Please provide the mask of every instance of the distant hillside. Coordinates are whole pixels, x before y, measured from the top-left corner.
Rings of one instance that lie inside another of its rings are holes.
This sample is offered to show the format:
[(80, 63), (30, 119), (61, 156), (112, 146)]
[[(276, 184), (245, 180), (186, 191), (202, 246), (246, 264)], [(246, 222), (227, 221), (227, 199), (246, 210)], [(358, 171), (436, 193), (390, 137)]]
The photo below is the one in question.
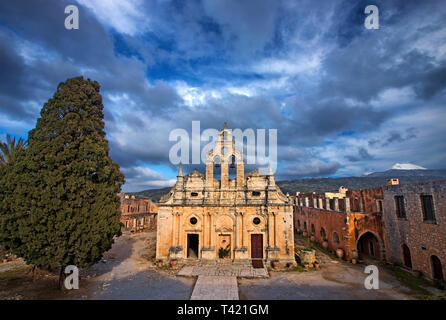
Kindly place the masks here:
[[(409, 183), (442, 180), (446, 179), (446, 170), (410, 170), (393, 169), (382, 172), (377, 172), (361, 177), (324, 178), (314, 178), (300, 179), (285, 181), (276, 181), (283, 192), (294, 196), (297, 191), (304, 193), (313, 192), (319, 193), (326, 192), (334, 192), (338, 190), (341, 185), (349, 189), (362, 189), (373, 188), (385, 185), (388, 178), (399, 178), (401, 184)], [(171, 187), (147, 190), (133, 193), (137, 196), (150, 199), (157, 202), (163, 195), (168, 193)]]
[(129, 192), (129, 194), (133, 194), (138, 197), (141, 198), (150, 199), (155, 202), (158, 202), (163, 195), (168, 193), (170, 191), (171, 187), (167, 187), (165, 188), (157, 189), (153, 189), (145, 190), (137, 192), (131, 193), (133, 192)]
[(417, 169), (405, 170), (397, 169), (391, 169), (386, 171), (380, 172), (376, 172), (368, 174), (366, 177), (425, 177), (446, 178), (446, 170), (439, 170)]

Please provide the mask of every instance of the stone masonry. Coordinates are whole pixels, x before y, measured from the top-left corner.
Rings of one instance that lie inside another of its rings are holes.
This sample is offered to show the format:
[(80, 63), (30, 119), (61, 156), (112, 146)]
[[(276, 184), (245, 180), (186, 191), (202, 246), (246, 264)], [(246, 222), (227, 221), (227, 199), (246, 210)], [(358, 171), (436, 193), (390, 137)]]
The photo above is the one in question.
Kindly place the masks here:
[[(384, 188), (384, 214), (386, 256), (388, 261), (403, 265), (414, 270), (419, 270), (428, 278), (435, 278), (435, 268), (442, 270), (443, 280), (446, 273), (446, 181), (433, 182), (399, 185), (389, 185)], [(423, 206), (422, 196), (432, 197), (433, 211), (433, 219), (426, 219)], [(403, 208), (401, 212), (397, 212), (397, 197), (401, 197)]]
[[(294, 255), (294, 242), (292, 202), (275, 183), (274, 176), (271, 171), (267, 174), (260, 174), (256, 169), (245, 175), (243, 150), (237, 150), (230, 130), (225, 127), (220, 131), (215, 147), (207, 155), (205, 174), (195, 170), (184, 176), (180, 165), (176, 185), (159, 201), (156, 258), (162, 260), (176, 259), (186, 263), (192, 260), (205, 260), (226, 259), (236, 261), (249, 261), (253, 259), (261, 259), (266, 262), (277, 260), (282, 264), (295, 264)], [(220, 170), (220, 181), (214, 177), (214, 170)], [(235, 177), (231, 180), (230, 175), (235, 170)]]

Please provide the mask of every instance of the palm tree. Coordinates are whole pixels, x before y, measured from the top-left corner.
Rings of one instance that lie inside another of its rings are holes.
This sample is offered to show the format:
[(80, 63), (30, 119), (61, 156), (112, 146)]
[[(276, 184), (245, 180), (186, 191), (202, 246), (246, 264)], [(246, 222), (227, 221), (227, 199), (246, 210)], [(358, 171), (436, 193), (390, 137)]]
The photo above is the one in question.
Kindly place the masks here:
[(0, 166), (7, 165), (5, 164), (13, 162), (14, 158), (18, 151), (27, 147), (27, 142), (23, 138), (19, 138), (17, 142), (15, 137), (13, 138), (8, 134), (6, 138), (6, 142), (0, 142)]

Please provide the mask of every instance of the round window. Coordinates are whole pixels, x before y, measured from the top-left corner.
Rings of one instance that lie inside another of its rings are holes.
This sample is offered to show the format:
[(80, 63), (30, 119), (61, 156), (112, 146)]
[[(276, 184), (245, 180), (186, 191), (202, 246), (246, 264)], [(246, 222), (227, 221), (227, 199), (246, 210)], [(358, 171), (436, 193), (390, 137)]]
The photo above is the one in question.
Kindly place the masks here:
[(261, 221), (260, 218), (257, 217), (253, 219), (253, 223), (256, 225), (260, 224)]
[(192, 217), (191, 219), (190, 217), (190, 222), (193, 226), (194, 225), (197, 223), (197, 218), (196, 217)]

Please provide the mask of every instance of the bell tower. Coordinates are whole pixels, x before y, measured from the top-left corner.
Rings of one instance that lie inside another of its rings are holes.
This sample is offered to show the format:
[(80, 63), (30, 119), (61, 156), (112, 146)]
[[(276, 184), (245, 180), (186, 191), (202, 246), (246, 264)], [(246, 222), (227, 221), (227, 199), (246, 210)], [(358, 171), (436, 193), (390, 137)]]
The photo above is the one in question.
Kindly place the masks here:
[(221, 183), (220, 185), (222, 189), (227, 189), (229, 186), (229, 166), (234, 169), (236, 166), (237, 174), (236, 172), (237, 187), (243, 186), (244, 178), (243, 151), (235, 149), (235, 142), (232, 135), (232, 131), (227, 128), (227, 124), (225, 122), (224, 129), (220, 130), (216, 144), (213, 150), (209, 151), (206, 162), (206, 187), (213, 187), (213, 167), (220, 167), (221, 173)]

